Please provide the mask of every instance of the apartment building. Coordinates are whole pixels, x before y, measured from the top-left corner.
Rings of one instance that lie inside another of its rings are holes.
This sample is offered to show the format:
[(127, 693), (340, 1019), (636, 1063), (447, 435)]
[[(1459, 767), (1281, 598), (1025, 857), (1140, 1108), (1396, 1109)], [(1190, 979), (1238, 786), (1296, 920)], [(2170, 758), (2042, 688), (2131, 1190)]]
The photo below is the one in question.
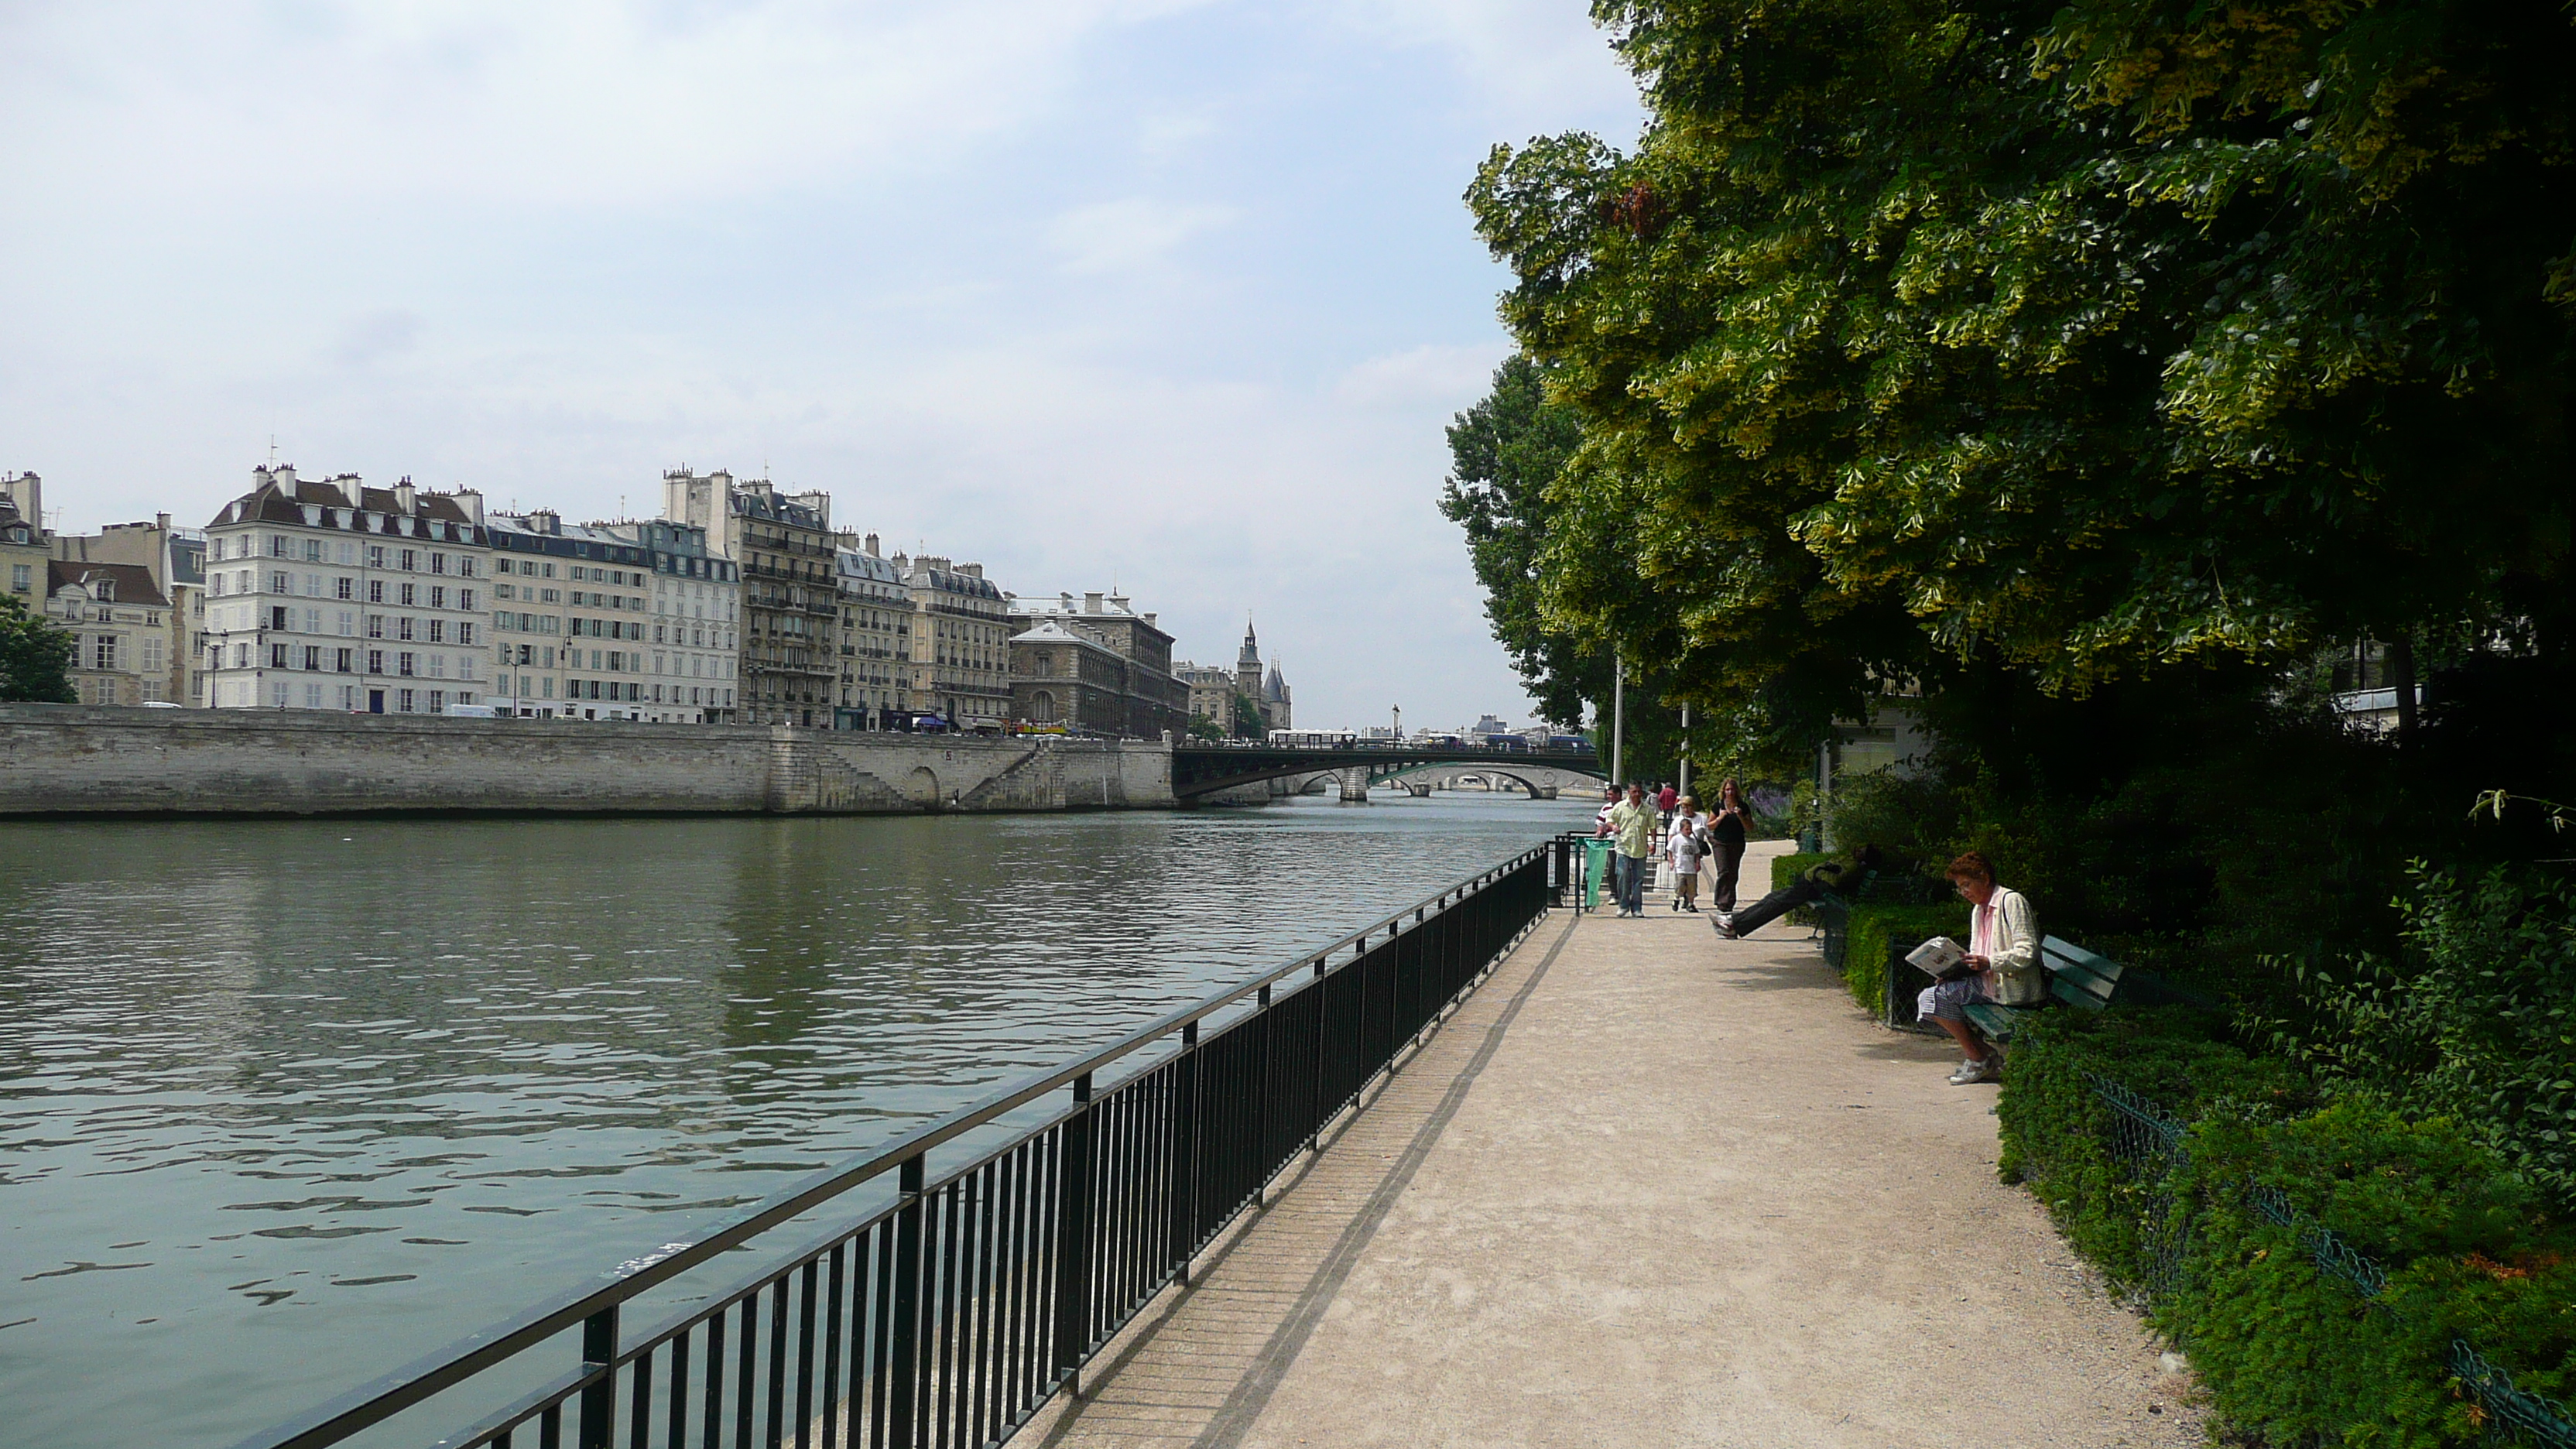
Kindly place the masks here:
[(41, 613), (48, 588), (48, 566), (51, 556), (41, 511), (41, 478), (34, 473), (0, 475), (0, 594), (15, 598), (32, 613)]
[(830, 527), (830, 495), (819, 491), (783, 495), (766, 479), (738, 480), (722, 469), (702, 476), (685, 467), (665, 473), (663, 520), (704, 529), (710, 548), (738, 568), (741, 621), (738, 650), (740, 722), (833, 728), (839, 677), (841, 606), (836, 539)]
[(705, 528), (656, 519), (591, 525), (595, 531), (642, 559), (651, 582), (649, 667), (640, 702), (647, 722), (729, 723), (737, 712), (740, 575), (735, 563), (712, 552)]
[(167, 702), (171, 610), (169, 600), (155, 587), (149, 570), (136, 565), (71, 563), (51, 560), (43, 613), (76, 640), (71, 675), (77, 701), (87, 705), (132, 706)]
[[(146, 570), (151, 589), (164, 600), (158, 627), (166, 637), (148, 644), (140, 639), (130, 640), (129, 660), (155, 660), (149, 669), (143, 667), (137, 686), (141, 702), (203, 705), (206, 646), (204, 635), (206, 535), (198, 531), (175, 528), (169, 514), (158, 514), (153, 521), (106, 525), (99, 534), (81, 535), (54, 533), (48, 543), (55, 560), (76, 565), (120, 565)], [(131, 584), (122, 590), (129, 599), (138, 596)]]
[(911, 611), (905, 580), (892, 561), (881, 556), (878, 535), (870, 533), (861, 540), (844, 531), (836, 556), (840, 595), (839, 690), (835, 726), (842, 729), (882, 729), (892, 727), (888, 712), (901, 710), (909, 656)]
[(255, 467), (252, 490), (226, 505), (206, 529), (206, 693), (212, 708), (322, 709), (378, 713), (441, 713), (451, 704), (479, 703), (491, 685), (490, 551), (479, 493), (416, 490), (407, 476), (391, 488), (367, 487), (355, 474), (303, 481), (291, 464)]
[(946, 557), (895, 555), (893, 562), (902, 578), (909, 612), (909, 660), (897, 673), (906, 675), (902, 708), (919, 713), (936, 714), (958, 729), (999, 732), (1011, 718), (1009, 639), (1013, 629), (1007, 598), (976, 563), (954, 564)]

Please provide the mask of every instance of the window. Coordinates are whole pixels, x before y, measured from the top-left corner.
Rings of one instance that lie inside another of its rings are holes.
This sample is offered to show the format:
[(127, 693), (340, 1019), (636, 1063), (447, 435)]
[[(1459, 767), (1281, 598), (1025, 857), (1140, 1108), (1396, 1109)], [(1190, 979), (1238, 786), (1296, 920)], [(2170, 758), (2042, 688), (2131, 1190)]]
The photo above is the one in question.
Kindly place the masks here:
[(303, 557), (306, 561), (317, 562), (323, 560), (323, 541), (317, 538), (308, 538), (303, 541)]
[(282, 595), (292, 593), (290, 574), (277, 572), (270, 575), (270, 592)]
[(366, 566), (372, 569), (381, 569), (385, 567), (385, 551), (382, 546), (370, 545), (366, 547)]
[(283, 558), (288, 556), (288, 539), (283, 535), (272, 535), (268, 537), (269, 551), (271, 556)]
[(415, 698), (414, 691), (410, 689), (403, 689), (398, 692), (398, 703), (399, 711), (406, 713), (415, 712)]
[(445, 706), (446, 697), (445, 690), (433, 690), (428, 693), (429, 711), (434, 714), (442, 713)]
[(516, 595), (514, 586), (505, 584), (497, 584), (494, 591), (496, 597), (503, 600), (515, 599)]
[(432, 678), (444, 678), (446, 674), (446, 656), (441, 653), (433, 653), (427, 656), (425, 673)]
[(444, 643), (445, 620), (437, 618), (431, 618), (428, 622), (428, 641), (434, 643)]
[(12, 566), (11, 587), (13, 591), (21, 593), (31, 592), (31, 566), (26, 564), (16, 564)]
[(472, 588), (460, 588), (458, 592), (457, 608), (462, 611), (472, 612), (475, 608), (475, 594)]
[(143, 656), (142, 671), (147, 674), (157, 674), (162, 672), (164, 665), (163, 642), (158, 636), (147, 636), (143, 641)]
[(406, 582), (399, 585), (398, 603), (404, 607), (417, 607), (417, 590), (415, 585)]
[(342, 600), (352, 600), (354, 596), (354, 580), (347, 577), (341, 577), (336, 582), (336, 597)]
[(304, 688), (305, 704), (308, 709), (318, 709), (322, 708), (323, 687), (317, 683), (308, 683)]
[[(469, 578), (476, 576), (476, 561), (470, 556), (460, 556), (457, 562), (457, 576)], [(471, 702), (469, 697), (459, 694), (459, 703)]]
[(343, 637), (352, 636), (355, 631), (355, 615), (353, 611), (336, 611), (336, 633)]
[(366, 672), (372, 675), (381, 675), (384, 671), (384, 656), (382, 650), (367, 650), (366, 657), (367, 663)]
[(444, 553), (433, 551), (428, 555), (429, 563), (429, 571), (433, 574), (442, 574), (446, 573), (447, 557)]
[(456, 642), (461, 645), (470, 645), (474, 642), (475, 626), (471, 621), (459, 621), (456, 627)]
[(273, 644), (270, 646), (269, 667), (276, 669), (284, 669), (289, 667), (289, 646), (282, 644)]
[(303, 650), (303, 668), (308, 671), (318, 671), (323, 667), (321, 662), (323, 651), (320, 646), (305, 646)]
[(383, 580), (368, 580), (367, 602), (382, 604), (385, 600), (385, 590)]
[(290, 611), (282, 606), (273, 606), (269, 611), (270, 620), (268, 628), (283, 632), (289, 628), (288, 616)]
[[(475, 679), (475, 657), (469, 654), (457, 656), (457, 679), (469, 681)], [(460, 694), (459, 703), (471, 703), (470, 699)]]
[(561, 591), (554, 589), (542, 589), (540, 593), (540, 600), (544, 603), (559, 603), (561, 599)]
[(353, 655), (355, 651), (347, 648), (342, 648), (335, 651), (335, 668), (337, 673), (350, 673), (353, 669)]
[(411, 651), (399, 652), (397, 658), (398, 665), (397, 674), (407, 677), (415, 675), (415, 656)]
[(401, 640), (408, 641), (414, 639), (415, 621), (411, 616), (401, 616), (396, 620), (397, 632), (396, 637)]
[(279, 682), (274, 688), (273, 694), (275, 706), (282, 709), (288, 707), (290, 686)]
[(404, 549), (399, 552), (398, 566), (401, 572), (413, 572), (417, 570), (417, 551), (409, 549)]
[(445, 609), (446, 588), (442, 585), (430, 587), (429, 594), (429, 607), (433, 609)]
[(588, 577), (588, 570), (582, 566), (576, 565), (570, 568), (570, 578), (576, 581), (585, 581)]
[(318, 608), (306, 608), (303, 612), (303, 632), (318, 634), (322, 632), (322, 614)]

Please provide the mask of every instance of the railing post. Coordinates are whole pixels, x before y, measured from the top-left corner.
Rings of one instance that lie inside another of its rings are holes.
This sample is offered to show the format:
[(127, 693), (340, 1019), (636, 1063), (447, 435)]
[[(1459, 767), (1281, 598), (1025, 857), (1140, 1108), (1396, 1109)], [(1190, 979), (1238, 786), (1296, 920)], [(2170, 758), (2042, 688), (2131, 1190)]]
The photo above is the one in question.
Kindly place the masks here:
[(1265, 984), (1258, 989), (1255, 1015), (1259, 1021), (1259, 1046), (1254, 1077), (1252, 1140), (1254, 1144), (1256, 1181), (1255, 1208), (1267, 1207), (1266, 1191), (1273, 1164), (1269, 1156), (1270, 1142), (1273, 1048), (1275, 1021), (1270, 1009), (1273, 997), (1273, 986)]
[(1173, 1127), (1170, 1165), (1171, 1197), (1169, 1252), (1176, 1261), (1180, 1284), (1189, 1285), (1198, 1211), (1199, 1038), (1201, 1025), (1194, 1021), (1183, 1026), (1181, 1051), (1173, 1067)]
[(584, 1320), (582, 1353), (585, 1373), (598, 1373), (598, 1380), (584, 1388), (581, 1395), (577, 1439), (580, 1449), (612, 1449), (615, 1424), (614, 1366), (619, 1341), (619, 1309), (615, 1304), (595, 1312)]
[(898, 1166), (900, 1203), (895, 1220), (895, 1253), (889, 1373), (888, 1442), (892, 1449), (912, 1449), (916, 1443), (920, 1382), (920, 1319), (923, 1199), (927, 1171), (924, 1155), (916, 1154)]
[(1080, 1398), (1079, 1367), (1087, 1347), (1092, 1306), (1092, 1211), (1094, 1203), (1092, 1077), (1086, 1072), (1072, 1083), (1073, 1098), (1080, 1108), (1064, 1122), (1062, 1166), (1058, 1182), (1056, 1315), (1052, 1366), (1065, 1377), (1071, 1396)]

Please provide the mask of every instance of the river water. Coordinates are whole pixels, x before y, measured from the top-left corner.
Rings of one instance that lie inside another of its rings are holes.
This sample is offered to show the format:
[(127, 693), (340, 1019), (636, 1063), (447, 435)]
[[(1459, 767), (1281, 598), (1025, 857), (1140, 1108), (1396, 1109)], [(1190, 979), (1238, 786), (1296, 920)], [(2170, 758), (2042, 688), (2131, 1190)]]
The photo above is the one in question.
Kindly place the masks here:
[(0, 824), (0, 1446), (223, 1446), (626, 1259), (719, 1221), (780, 1187), (1229, 983), (1313, 949), (1589, 818), (1590, 804), (1450, 794), (1351, 807), (1309, 798), (1255, 811), (880, 819), (530, 820)]

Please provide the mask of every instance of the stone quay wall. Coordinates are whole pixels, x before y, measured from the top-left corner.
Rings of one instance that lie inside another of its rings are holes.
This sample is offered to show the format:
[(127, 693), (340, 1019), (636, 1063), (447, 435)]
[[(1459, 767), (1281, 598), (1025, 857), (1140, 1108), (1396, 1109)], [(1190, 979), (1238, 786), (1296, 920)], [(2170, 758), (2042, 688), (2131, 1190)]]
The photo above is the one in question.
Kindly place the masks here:
[(1158, 742), (846, 733), (782, 727), (690, 726), (302, 712), (0, 705), (0, 817), (166, 814), (515, 813), (519, 812), (869, 814), (1173, 807), (1169, 745)]

